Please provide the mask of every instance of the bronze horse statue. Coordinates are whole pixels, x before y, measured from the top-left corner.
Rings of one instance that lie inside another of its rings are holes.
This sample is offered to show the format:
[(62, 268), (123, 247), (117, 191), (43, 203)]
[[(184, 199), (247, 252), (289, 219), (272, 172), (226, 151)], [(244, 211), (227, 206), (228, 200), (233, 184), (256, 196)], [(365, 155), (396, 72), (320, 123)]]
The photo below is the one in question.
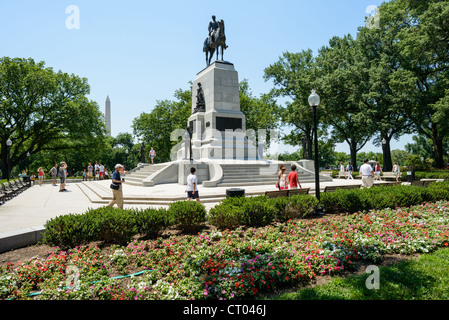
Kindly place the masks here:
[(219, 56), (219, 48), (221, 48), (221, 57), (223, 61), (223, 54), (224, 50), (228, 47), (226, 44), (226, 37), (225, 35), (224, 20), (218, 21), (219, 26), (217, 30), (210, 36), (205, 39), (203, 46), (203, 51), (206, 55), (206, 63), (208, 67), (211, 63), (211, 61), (216, 49), (217, 51), (217, 61)]

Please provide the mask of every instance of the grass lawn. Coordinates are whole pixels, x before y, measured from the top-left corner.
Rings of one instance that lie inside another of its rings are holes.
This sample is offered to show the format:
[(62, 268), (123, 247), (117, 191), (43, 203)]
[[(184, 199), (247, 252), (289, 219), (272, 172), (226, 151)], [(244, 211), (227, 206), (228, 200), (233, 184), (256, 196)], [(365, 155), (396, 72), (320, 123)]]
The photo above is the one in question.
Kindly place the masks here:
[[(445, 300), (449, 299), (449, 248), (445, 248), (438, 250), (431, 254), (425, 254), (421, 256), (416, 260), (409, 260), (401, 263), (379, 268), (379, 289), (368, 289), (366, 285), (367, 279), (374, 273), (370, 272), (359, 276), (351, 276), (346, 278), (336, 277), (328, 283), (312, 288), (307, 288), (291, 293), (285, 293), (271, 299), (280, 300)], [(371, 277), (368, 282), (370, 283)]]

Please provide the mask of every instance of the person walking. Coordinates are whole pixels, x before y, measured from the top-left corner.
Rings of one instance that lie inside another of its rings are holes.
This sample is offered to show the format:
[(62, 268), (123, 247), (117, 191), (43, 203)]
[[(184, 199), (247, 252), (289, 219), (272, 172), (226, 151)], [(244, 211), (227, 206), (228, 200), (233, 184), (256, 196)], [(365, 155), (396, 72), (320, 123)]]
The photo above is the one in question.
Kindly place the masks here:
[(39, 167), (38, 169), (38, 173), (39, 185), (42, 186), (42, 184), (44, 176), (44, 172), (42, 168), (43, 167)]
[(286, 169), (284, 165), (282, 163), (280, 166), (280, 169), (278, 173), (278, 186), (279, 190), (284, 190), (288, 189), (288, 179), (286, 173)]
[(291, 172), (288, 174), (287, 179), (289, 183), (291, 189), (298, 189), (298, 187), (301, 188), (300, 181), (299, 183), (298, 175), (296, 171), (297, 169), (296, 165), (293, 164), (291, 167)]
[(56, 186), (56, 182), (58, 170), (58, 165), (56, 164), (52, 167), (51, 171), (52, 179), (53, 180), (52, 185), (55, 186)]
[(63, 192), (68, 191), (65, 187), (66, 180), (67, 176), (67, 172), (66, 167), (67, 169), (67, 164), (64, 162), (62, 162), (61, 161), (59, 170), (58, 175), (60, 179), (60, 188), (59, 192)]
[(368, 188), (372, 187), (374, 183), (374, 180), (373, 175), (374, 175), (372, 166), (369, 163), (369, 159), (365, 159), (364, 162), (364, 163), (360, 168), (360, 174), (362, 177), (362, 187), (365, 188), (365, 187)]
[(393, 169), (392, 171), (394, 176), (395, 176), (396, 180), (396, 182), (399, 182), (400, 170), (399, 166), (398, 166), (397, 162), (394, 162)]
[(198, 187), (198, 180), (196, 174), (196, 170), (193, 166), (190, 170), (190, 173), (187, 178), (187, 186), (186, 190), (187, 194), (187, 201), (190, 201), (191, 199), (195, 199), (199, 204), (200, 202)]
[(353, 179), (351, 180), (355, 179), (353, 177), (353, 172), (354, 170), (352, 165), (350, 161), (346, 167), (347, 175), (346, 179)]
[(107, 206), (107, 207), (111, 207), (117, 204), (118, 208), (123, 209), (124, 201), (123, 202), (123, 197), (122, 184), (125, 183), (125, 180), (121, 178), (120, 174), (122, 173), (126, 173), (124, 170), (124, 166), (120, 164), (116, 164), (115, 169), (115, 170), (112, 174), (112, 180), (111, 187), (113, 195), (112, 199)]
[(153, 148), (152, 146), (151, 149), (149, 153), (149, 155), (151, 159), (151, 164), (154, 164), (154, 159), (156, 155), (156, 153), (154, 149)]
[(375, 179), (378, 180), (382, 181), (380, 175), (382, 171), (381, 167), (378, 161), (376, 161), (375, 170)]
[(340, 178), (345, 176), (345, 169), (343, 163), (344, 162), (340, 162), (339, 170), (338, 179), (340, 179)]

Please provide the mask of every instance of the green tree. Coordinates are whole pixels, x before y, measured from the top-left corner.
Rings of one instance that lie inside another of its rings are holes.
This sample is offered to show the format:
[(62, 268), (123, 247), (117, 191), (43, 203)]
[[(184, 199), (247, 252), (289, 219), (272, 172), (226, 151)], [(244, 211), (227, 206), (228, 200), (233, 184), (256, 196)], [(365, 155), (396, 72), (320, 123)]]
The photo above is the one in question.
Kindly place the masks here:
[[(65, 73), (61, 71), (56, 72), (51, 68), (46, 68), (44, 62), (36, 62), (32, 59), (2, 57), (0, 61), (0, 152), (3, 176), (6, 176), (6, 163), (9, 158), (10, 169), (27, 159), (27, 152), (33, 155), (42, 151), (53, 151), (58, 153), (64, 150), (77, 150), (78, 152), (100, 147), (105, 144), (105, 127), (102, 115), (97, 104), (86, 97), (91, 92), (87, 79)], [(11, 148), (6, 148), (6, 142), (9, 138), (13, 143)]]
[[(264, 70), (264, 77), (265, 81), (272, 80), (274, 86), (270, 93), (273, 98), (286, 98), (285, 107), (280, 111), (281, 119), (283, 124), (292, 127), (291, 132), (282, 138), (287, 144), (295, 146), (302, 145), (304, 136), (305, 147), (307, 151), (306, 158), (313, 159), (312, 143), (313, 139), (313, 116), (311, 108), (308, 103), (308, 98), (316, 80), (315, 69), (315, 60), (311, 49), (296, 53), (284, 52), (277, 62), (272, 64)], [(318, 116), (319, 118), (322, 110), (318, 107)], [(318, 125), (324, 131), (323, 122)]]
[(322, 121), (326, 122), (332, 127), (331, 134), (334, 143), (343, 142), (348, 143), (351, 157), (351, 161), (355, 167), (356, 162), (357, 152), (364, 147), (366, 143), (370, 140), (374, 132), (371, 118), (364, 116), (363, 112), (365, 107), (361, 102), (361, 95), (366, 89), (365, 84), (363, 80), (367, 71), (359, 62), (361, 57), (360, 48), (350, 34), (343, 37), (333, 37), (329, 42), (329, 46), (324, 46), (319, 50), (319, 54), (316, 60), (318, 70), (318, 77), (316, 87), (318, 88), (317, 93), (321, 96), (322, 100), (320, 107), (323, 111)]
[(371, 130), (379, 134), (374, 139), (374, 146), (382, 146), (385, 171), (392, 171), (392, 165), (390, 143), (392, 139), (398, 140), (401, 135), (405, 133), (410, 133), (412, 122), (407, 112), (411, 107), (411, 102), (407, 95), (404, 95), (404, 88), (411, 89), (414, 85), (413, 80), (408, 77), (408, 73), (403, 70), (400, 65), (402, 57), (401, 52), (396, 41), (396, 34), (385, 27), (381, 22), (379, 28), (360, 28), (356, 40), (361, 54), (358, 63), (367, 70), (362, 79), (363, 89), (360, 96), (360, 100), (363, 105), (362, 112), (363, 116), (373, 121), (368, 122), (374, 127)]
[(407, 0), (396, 0), (389, 3), (384, 3), (381, 8), (381, 17), (386, 27), (397, 34), (396, 41), (401, 51), (402, 57), (401, 66), (408, 74), (408, 78), (414, 82), (414, 88), (404, 92), (413, 103), (413, 107), (408, 111), (416, 132), (429, 138), (433, 144), (435, 164), (438, 169), (444, 166), (443, 158), (445, 153), (444, 145), (449, 133), (446, 117), (442, 116), (447, 109), (449, 78), (449, 50), (448, 39), (449, 4), (449, 0), (431, 0), (427, 1)]

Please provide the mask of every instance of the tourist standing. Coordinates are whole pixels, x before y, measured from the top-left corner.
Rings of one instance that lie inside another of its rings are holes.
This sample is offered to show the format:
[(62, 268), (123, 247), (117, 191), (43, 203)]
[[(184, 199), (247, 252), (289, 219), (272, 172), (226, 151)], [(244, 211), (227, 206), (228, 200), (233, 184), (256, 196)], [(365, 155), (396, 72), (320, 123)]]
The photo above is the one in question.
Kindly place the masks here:
[(98, 161), (96, 161), (94, 167), (94, 180), (98, 180), (99, 172), (99, 166)]
[(93, 167), (90, 162), (87, 167), (87, 176), (89, 180), (89, 182), (92, 178), (94, 168)]
[(296, 171), (297, 169), (296, 165), (293, 164), (291, 167), (291, 172), (288, 174), (287, 179), (289, 183), (291, 189), (298, 189), (298, 187), (301, 188), (300, 181), (299, 183), (298, 175)]
[(351, 162), (349, 162), (346, 168), (346, 169), (348, 176), (347, 175), (346, 179), (352, 179), (353, 181), (353, 172), (354, 170), (352, 165)]
[(398, 166), (397, 162), (394, 162), (393, 169), (392, 171), (394, 176), (395, 176), (396, 180), (396, 182), (399, 182), (400, 170), (399, 166)]
[(196, 201), (200, 203), (198, 187), (198, 180), (196, 174), (196, 170), (193, 166), (190, 170), (190, 173), (187, 178), (187, 186), (186, 190), (187, 194), (187, 200), (190, 201), (191, 199), (195, 199)]
[(151, 163), (154, 164), (154, 159), (156, 155), (156, 153), (154, 149), (153, 148), (152, 146), (151, 149), (149, 153), (149, 155), (151, 159)]
[(382, 171), (381, 167), (378, 161), (376, 161), (375, 170), (375, 179), (377, 180), (381, 180), (380, 174)]
[(61, 162), (58, 174), (60, 179), (60, 188), (59, 192), (64, 192), (68, 190), (65, 187), (66, 180), (67, 176), (67, 172), (66, 167), (67, 169), (67, 165), (65, 162)]
[(121, 178), (120, 174), (122, 173), (126, 173), (124, 170), (124, 166), (120, 164), (116, 164), (115, 169), (115, 170), (112, 174), (112, 180), (111, 187), (113, 195), (113, 199), (111, 200), (107, 206), (107, 207), (111, 207), (115, 205), (116, 203), (119, 208), (123, 209), (124, 202), (123, 199), (122, 183), (125, 183), (125, 180)]
[(373, 175), (374, 175), (372, 166), (369, 164), (369, 160), (365, 158), (364, 163), (360, 168), (360, 174), (362, 177), (362, 187), (370, 188), (374, 184), (374, 180)]
[(82, 174), (82, 179), (83, 181), (87, 181), (87, 173), (85, 168)]
[(39, 167), (38, 169), (38, 173), (39, 185), (42, 186), (42, 184), (44, 176), (44, 172), (42, 168), (43, 167)]
[(53, 180), (52, 183), (53, 186), (56, 186), (56, 182), (58, 170), (58, 165), (56, 164), (52, 167), (51, 171), (52, 179)]
[(103, 180), (104, 178), (104, 167), (100, 162), (99, 169), (99, 176), (100, 180)]

